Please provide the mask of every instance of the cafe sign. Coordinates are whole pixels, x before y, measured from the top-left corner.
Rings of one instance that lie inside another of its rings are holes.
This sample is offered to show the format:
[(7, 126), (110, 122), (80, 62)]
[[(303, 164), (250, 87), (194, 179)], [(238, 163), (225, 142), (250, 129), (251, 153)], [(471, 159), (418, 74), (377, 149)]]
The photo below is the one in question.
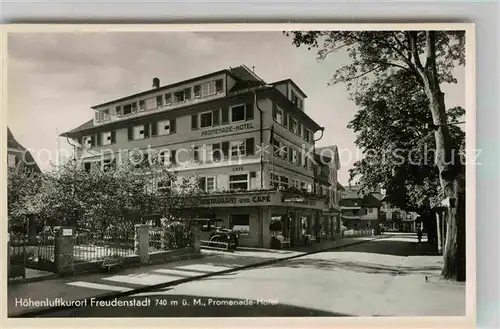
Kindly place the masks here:
[(246, 130), (252, 129), (254, 128), (253, 123), (242, 123), (244, 124), (240, 124), (224, 127), (223, 127), (201, 131), (201, 136), (214, 136), (222, 134), (237, 132), (245, 131)]
[(220, 196), (214, 197), (204, 198), (199, 201), (202, 206), (225, 206), (262, 205), (270, 204), (272, 200), (271, 195), (257, 195), (253, 196)]

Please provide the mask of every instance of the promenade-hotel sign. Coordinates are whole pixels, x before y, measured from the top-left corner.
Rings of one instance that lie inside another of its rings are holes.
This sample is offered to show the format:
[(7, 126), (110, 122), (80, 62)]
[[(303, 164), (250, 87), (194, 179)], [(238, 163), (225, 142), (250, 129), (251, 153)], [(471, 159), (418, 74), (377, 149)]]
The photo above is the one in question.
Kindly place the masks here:
[(254, 127), (252, 123), (245, 123), (241, 124), (235, 125), (230, 126), (212, 129), (202, 131), (200, 136), (212, 136), (216, 135), (229, 133), (242, 131), (247, 130), (255, 128)]

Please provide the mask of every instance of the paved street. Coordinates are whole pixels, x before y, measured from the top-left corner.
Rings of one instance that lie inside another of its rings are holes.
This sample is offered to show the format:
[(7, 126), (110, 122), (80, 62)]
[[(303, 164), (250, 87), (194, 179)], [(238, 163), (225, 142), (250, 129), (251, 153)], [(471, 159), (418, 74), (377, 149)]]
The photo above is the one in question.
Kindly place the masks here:
[[(360, 316), (463, 315), (465, 311), (465, 285), (456, 283), (445, 282), (438, 278), (442, 256), (433, 256), (423, 244), (419, 245), (414, 234), (401, 234), (392, 237), (301, 257), (260, 268), (250, 269), (181, 284), (162, 290), (119, 299), (115, 303), (143, 303), (143, 306), (94, 305), (47, 314), (47, 317), (203, 317), (280, 316)], [(172, 275), (174, 270), (178, 276), (188, 276), (199, 271), (205, 271), (214, 266), (208, 263), (201, 265), (183, 266), (154, 275)], [(131, 286), (144, 279), (129, 277), (107, 280), (106, 285)], [(223, 254), (227, 261), (237, 263), (244, 254)]]

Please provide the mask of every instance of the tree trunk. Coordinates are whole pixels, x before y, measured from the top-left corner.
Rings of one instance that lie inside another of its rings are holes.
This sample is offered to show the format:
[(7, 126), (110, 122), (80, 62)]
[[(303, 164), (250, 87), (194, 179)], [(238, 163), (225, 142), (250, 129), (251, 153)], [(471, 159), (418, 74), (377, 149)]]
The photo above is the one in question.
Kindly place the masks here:
[(436, 147), (435, 154), (435, 161), (439, 170), (441, 186), (444, 198), (449, 200), (446, 218), (447, 226), (445, 247), (443, 252), (444, 264), (442, 274), (443, 278), (459, 281), (465, 281), (466, 264), (465, 259), (465, 173), (458, 150), (452, 149), (447, 122), (446, 110), (443, 93), (440, 88), (436, 66), (435, 36), (433, 31), (426, 32), (427, 56), (425, 67), (421, 72), (425, 91), (429, 100), (429, 104), (433, 119), (433, 123), (436, 127), (435, 134)]

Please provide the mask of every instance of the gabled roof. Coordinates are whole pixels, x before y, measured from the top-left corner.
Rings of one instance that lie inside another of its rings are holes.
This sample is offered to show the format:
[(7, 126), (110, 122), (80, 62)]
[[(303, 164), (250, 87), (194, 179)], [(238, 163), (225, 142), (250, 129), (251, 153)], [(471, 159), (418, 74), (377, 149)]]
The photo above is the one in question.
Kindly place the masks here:
[(24, 158), (27, 162), (31, 163), (27, 166), (33, 167), (35, 172), (41, 172), (41, 171), (36, 161), (30, 152), (22, 145), (16, 140), (11, 131), (7, 126), (7, 140), (8, 148), (16, 149), (19, 150), (24, 153)]
[(296, 89), (301, 93), (304, 98), (307, 98), (307, 94), (296, 84), (295, 83), (292, 79), (286, 79), (282, 80), (271, 83), (271, 85), (275, 85), (285, 83), (291, 83), (295, 89)]

